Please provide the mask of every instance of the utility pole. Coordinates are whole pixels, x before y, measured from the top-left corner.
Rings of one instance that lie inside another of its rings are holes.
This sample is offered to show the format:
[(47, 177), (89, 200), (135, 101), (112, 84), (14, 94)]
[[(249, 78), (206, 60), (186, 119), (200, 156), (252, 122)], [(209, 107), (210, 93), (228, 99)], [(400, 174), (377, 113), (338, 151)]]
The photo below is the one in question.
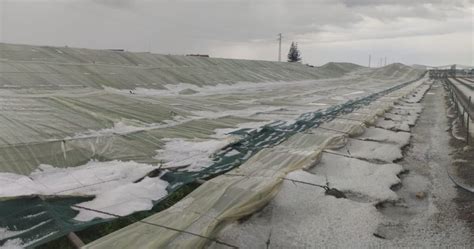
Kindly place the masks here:
[(368, 66), (370, 69), (371, 65), (371, 54), (369, 54), (369, 61)]
[(386, 67), (387, 63), (387, 57), (385, 57), (385, 61), (384, 64)]
[(279, 46), (278, 61), (281, 62), (281, 49), (282, 35), (280, 32), (278, 35)]

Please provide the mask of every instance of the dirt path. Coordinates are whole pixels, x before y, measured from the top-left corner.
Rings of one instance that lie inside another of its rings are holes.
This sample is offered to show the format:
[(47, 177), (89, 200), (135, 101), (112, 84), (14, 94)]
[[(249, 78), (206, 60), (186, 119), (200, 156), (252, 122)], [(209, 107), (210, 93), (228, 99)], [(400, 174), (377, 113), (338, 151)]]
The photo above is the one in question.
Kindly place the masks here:
[(399, 163), (409, 172), (402, 175), (402, 184), (396, 193), (404, 200), (400, 203), (380, 205), (379, 211), (390, 220), (379, 227), (377, 234), (383, 237), (390, 246), (403, 247), (433, 247), (440, 248), (457, 247), (468, 248), (474, 246), (474, 232), (468, 226), (473, 223), (473, 217), (465, 207), (473, 207), (474, 200), (473, 196), (456, 188), (447, 173), (447, 169), (451, 164), (453, 160), (451, 156), (453, 149), (449, 143), (451, 138), (448, 128), (448, 120), (446, 116), (444, 98), (444, 91), (441, 83), (435, 83), (422, 102), (424, 109), (416, 125), (412, 130), (412, 141), (411, 146), (407, 148), (404, 160)]

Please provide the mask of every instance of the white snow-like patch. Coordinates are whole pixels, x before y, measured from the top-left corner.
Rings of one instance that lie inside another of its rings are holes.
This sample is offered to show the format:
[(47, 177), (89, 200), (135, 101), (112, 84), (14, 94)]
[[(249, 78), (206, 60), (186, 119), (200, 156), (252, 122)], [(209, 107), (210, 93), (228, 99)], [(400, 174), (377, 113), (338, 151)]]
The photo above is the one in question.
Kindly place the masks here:
[(398, 145), (402, 147), (409, 144), (410, 140), (411, 134), (407, 132), (396, 132), (384, 129), (372, 127), (365, 129), (365, 131), (358, 139), (373, 141), (383, 142), (388, 143), (393, 143)]
[(129, 125), (121, 121), (114, 123), (114, 127), (97, 130), (89, 130), (85, 132), (78, 133), (71, 137), (67, 137), (64, 139), (72, 139), (85, 138), (103, 136), (118, 134), (122, 135), (143, 130), (150, 127), (150, 126), (146, 127), (142, 127), (131, 125)]
[[(15, 236), (25, 233), (39, 227), (52, 221), (51, 219), (44, 221), (37, 224), (27, 229), (23, 230), (17, 230), (13, 231), (6, 228), (4, 228), (0, 227), (0, 240), (1, 240)], [(15, 238), (14, 240), (11, 241), (15, 241)], [(22, 242), (21, 240), (20, 242)]]
[(108, 128), (96, 131), (99, 134), (110, 134), (114, 133), (119, 134), (125, 134), (133, 132), (139, 131), (144, 128), (142, 127), (131, 125), (129, 125), (122, 121), (121, 121), (114, 123), (114, 127), (110, 128)]
[(15, 236), (22, 233), (23, 232), (25, 231), (13, 231), (9, 230), (6, 228), (4, 228), (0, 227), (0, 240), (14, 236)]
[[(143, 96), (168, 96), (179, 95), (181, 91), (189, 89), (195, 91), (199, 91), (201, 88), (195, 85), (191, 84), (184, 83), (180, 83), (178, 84), (170, 84), (163, 86), (167, 89), (155, 89), (143, 88), (139, 87), (134, 89), (118, 89), (110, 87), (104, 87), (105, 90), (109, 92), (115, 93), (128, 94), (133, 94)], [(129, 92), (132, 91), (132, 93)]]
[(344, 94), (344, 96), (355, 95), (361, 94), (366, 92), (364, 91), (355, 91), (350, 93)]
[[(376, 242), (377, 238), (372, 235), (383, 218), (372, 203), (361, 203), (342, 198), (338, 199), (324, 194), (324, 189), (290, 181), (284, 181), (277, 195), (261, 212), (242, 223), (234, 223), (219, 233), (217, 238), (230, 244), (236, 245), (240, 248), (268, 248), (266, 243), (270, 243), (270, 248), (365, 248), (368, 242)], [(288, 174), (287, 178), (311, 183), (325, 185), (324, 177), (299, 170)], [(211, 248), (225, 248), (222, 246), (213, 244)]]
[(225, 139), (209, 139), (205, 140), (201, 139), (184, 139), (180, 138), (170, 139), (166, 139), (166, 143), (163, 149), (157, 151), (156, 159), (163, 160), (165, 161), (164, 168), (169, 168), (186, 166), (186, 170), (191, 171), (198, 171), (212, 164), (212, 155), (227, 145), (236, 140), (237, 138), (229, 137)]
[(262, 122), (250, 122), (237, 124), (237, 128), (230, 128), (214, 129), (215, 133), (212, 137), (221, 139), (222, 138), (227, 138), (231, 135), (228, 133), (234, 132), (238, 130), (245, 129), (250, 129), (250, 133), (252, 131), (258, 131), (264, 126), (272, 122), (264, 121)]
[(324, 153), (320, 163), (310, 171), (321, 176), (326, 176), (330, 186), (344, 192), (348, 191), (352, 193), (360, 194), (368, 197), (373, 201), (396, 200), (398, 199), (397, 194), (390, 189), (391, 186), (400, 182), (400, 180), (397, 176), (403, 169), (399, 164), (375, 164), (353, 158)]
[[(399, 103), (400, 104), (396, 104), (392, 109), (391, 112), (394, 113), (393, 110), (404, 111), (408, 112), (410, 116), (411, 115), (419, 114), (422, 112), (423, 108), (423, 107), (421, 104), (417, 103), (413, 104), (403, 103), (403, 105)], [(397, 114), (405, 115), (405, 113), (399, 113)]]
[(57, 232), (51, 232), (43, 236), (32, 240), (26, 241), (26, 242), (18, 238), (7, 240), (4, 244), (0, 246), (1, 249), (22, 249), (27, 247), (43, 239), (55, 234)]
[(408, 104), (398, 105), (393, 109), (389, 112), (384, 114), (384, 117), (377, 120), (375, 125), (384, 129), (396, 131), (403, 131), (410, 132), (410, 126), (415, 125), (419, 115), (421, 111), (421, 107), (417, 103), (413, 104)]
[(430, 85), (428, 84), (422, 84), (409, 95), (404, 98), (404, 101), (410, 103), (416, 103), (420, 102), (423, 97), (430, 87)]
[[(94, 200), (78, 204), (80, 206), (98, 209), (102, 211), (109, 212), (120, 215), (126, 215), (136, 211), (147, 210), (152, 207), (152, 201), (157, 200), (163, 197), (167, 194), (166, 188), (168, 183), (162, 180), (158, 177), (154, 178), (150, 178), (146, 177), (137, 183), (133, 183), (142, 178), (157, 167), (151, 165), (132, 162), (111, 161), (104, 162), (91, 161), (85, 165), (76, 167), (64, 168), (58, 168), (48, 165), (40, 165), (39, 168), (28, 176), (19, 175), (10, 173), (0, 173), (0, 197), (9, 197), (33, 195), (46, 195), (95, 196)], [(96, 217), (107, 217), (100, 213), (78, 209), (80, 212), (77, 217), (78, 220), (85, 221), (90, 220)]]
[(254, 106), (244, 109), (235, 110), (211, 111), (196, 111), (192, 112), (193, 115), (205, 118), (211, 119), (215, 119), (228, 116), (245, 117), (251, 117), (256, 115), (261, 114), (269, 113), (281, 110), (283, 108), (279, 106)]
[(375, 126), (378, 127), (389, 130), (396, 131), (404, 131), (408, 132), (410, 131), (410, 127), (408, 123), (407, 122), (403, 122), (390, 120), (384, 120), (384, 118), (380, 118), (376, 121)]
[(371, 160), (387, 162), (392, 162), (403, 157), (401, 151), (400, 146), (395, 144), (356, 140), (357, 139), (348, 139), (346, 146), (334, 152), (341, 155), (372, 161)]
[(143, 123), (137, 120), (127, 120), (123, 119), (115, 123), (113, 127), (97, 130), (90, 130), (76, 134), (71, 137), (67, 137), (64, 139), (71, 139), (84, 138), (105, 136), (117, 134), (122, 135), (128, 134), (136, 132), (169, 127), (181, 124), (188, 121), (195, 119), (199, 119), (201, 117), (192, 117), (186, 118), (178, 116), (171, 120), (164, 120), (163, 123), (153, 123), (151, 124)]
[[(337, 199), (332, 196), (325, 196), (323, 189), (314, 186), (288, 181), (284, 181), (279, 192), (273, 200), (262, 210), (243, 223), (235, 223), (227, 227), (218, 235), (218, 239), (243, 248), (365, 248), (369, 245), (378, 245), (381, 241), (374, 236), (377, 228), (385, 219), (373, 206), (377, 202), (388, 200), (399, 200), (398, 195), (389, 188), (401, 180), (396, 176), (404, 170), (400, 165), (391, 163), (397, 159), (402, 158), (401, 147), (409, 144), (410, 132), (396, 132), (373, 127), (367, 129), (364, 134), (356, 139), (349, 139), (348, 143), (343, 148), (323, 154), (321, 161), (307, 172), (297, 171), (288, 174), (287, 178), (325, 186), (327, 181), (330, 187), (349, 193), (363, 196), (367, 203), (358, 202), (347, 199)], [(378, 125), (388, 129), (410, 131), (409, 125), (413, 125), (422, 109), (418, 104), (405, 104), (396, 108), (386, 115), (387, 120), (379, 119)], [(405, 100), (413, 103), (420, 101), (429, 87), (424, 85), (415, 90)], [(213, 244), (213, 248), (224, 248), (216, 244)], [(409, 117), (399, 116), (400, 115), (409, 115)], [(420, 190), (424, 187), (420, 184)]]
[[(167, 195), (166, 187), (167, 187), (169, 183), (158, 178), (153, 178), (145, 177), (144, 179), (136, 183), (125, 183), (114, 188), (103, 191), (97, 194), (96, 198), (90, 201), (77, 204), (79, 206), (108, 212), (109, 213), (122, 216), (128, 215), (136, 211), (149, 210), (153, 207), (153, 201), (161, 199)], [(75, 208), (79, 213), (75, 218), (76, 220), (83, 221), (88, 221), (97, 218), (116, 218), (106, 214)]]
[(233, 156), (239, 154), (240, 152), (236, 150), (231, 150), (230, 152), (226, 153), (226, 156), (230, 156), (228, 157)]
[(58, 168), (48, 165), (41, 165), (28, 176), (21, 175), (10, 173), (0, 173), (0, 197), (9, 197), (29, 195), (72, 195), (76, 196), (87, 195), (95, 195), (107, 189), (112, 189), (127, 182), (132, 182), (144, 176), (149, 172), (156, 168), (155, 166), (133, 162), (127, 162), (115, 161), (103, 162), (91, 161), (86, 164), (81, 166), (65, 168)]
[(410, 126), (414, 126), (418, 117), (418, 116), (405, 115), (401, 115), (389, 113), (387, 113), (384, 115), (385, 119), (391, 120), (408, 124)]
[(32, 195), (36, 194), (41, 191), (37, 188), (43, 188), (42, 186), (38, 186), (33, 180), (26, 176), (12, 173), (0, 173), (0, 186), (2, 186), (0, 189), (0, 197), (10, 197), (17, 196)]
[(118, 89), (110, 87), (104, 87), (104, 90), (110, 92), (118, 94), (131, 94), (130, 91), (135, 95), (144, 96), (175, 96), (186, 90), (191, 90), (195, 92), (193, 95), (197, 95), (202, 96), (220, 94), (225, 94), (233, 92), (245, 93), (262, 92), (267, 92), (273, 89), (285, 88), (289, 85), (306, 85), (311, 84), (315, 81), (309, 80), (303, 80), (301, 81), (290, 81), (268, 82), (261, 82), (257, 83), (251, 82), (239, 82), (231, 84), (223, 84), (199, 86), (187, 83), (169, 84), (164, 85), (165, 89), (152, 89), (139, 87), (134, 89)]
[(419, 113), (418, 110), (414, 109), (407, 109), (399, 108), (395, 107), (390, 110), (389, 113), (400, 115), (414, 115), (418, 116)]
[(330, 98), (333, 100), (336, 100), (341, 101), (347, 99), (341, 96), (334, 96)]
[(311, 102), (313, 103), (308, 103), (308, 105), (321, 106), (326, 106), (330, 104), (325, 103)]
[(22, 241), (23, 240), (16, 238), (18, 239), (7, 240), (4, 244), (0, 246), (1, 249), (21, 249), (25, 248), (25, 246)]

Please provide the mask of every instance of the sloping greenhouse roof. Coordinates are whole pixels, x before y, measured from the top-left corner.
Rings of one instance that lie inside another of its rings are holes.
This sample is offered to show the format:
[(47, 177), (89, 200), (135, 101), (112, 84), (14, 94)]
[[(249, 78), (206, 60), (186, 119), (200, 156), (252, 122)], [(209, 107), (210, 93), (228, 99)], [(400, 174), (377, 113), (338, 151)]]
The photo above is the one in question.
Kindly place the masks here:
[[(4, 186), (0, 190), (0, 232), (5, 231), (0, 240), (0, 245), (17, 238), (23, 246), (33, 246), (64, 234), (112, 218), (100, 214), (71, 209), (72, 203), (126, 215), (153, 207), (166, 195), (197, 179), (208, 179), (234, 168), (266, 152), (271, 157), (307, 162), (307, 152), (289, 151), (275, 155), (274, 145), (283, 143), (299, 132), (310, 129), (320, 118), (321, 113), (333, 110), (419, 77), (422, 72), (403, 65), (390, 65), (384, 68), (372, 69), (344, 64), (337, 66), (314, 68), (292, 63), (162, 55), (103, 50), (0, 44), (0, 184)], [(363, 114), (351, 115), (347, 119), (365, 119), (375, 111), (371, 109)], [(66, 200), (38, 199), (38, 195), (71, 198)], [(136, 167), (142, 175), (129, 174), (129, 167)], [(272, 169), (271, 173), (284, 174), (290, 169)], [(137, 194), (147, 192), (138, 206)], [(61, 217), (50, 215), (53, 208)], [(120, 204), (120, 198), (125, 198), (127, 202)], [(352, 126), (343, 129), (351, 133)], [(315, 135), (314, 139), (326, 139)], [(120, 193), (116, 190), (118, 186), (122, 187)]]
[[(166, 210), (124, 228), (89, 244), (84, 248), (129, 248), (133, 247), (156, 248), (200, 248), (213, 242), (224, 248), (235, 246), (222, 241), (213, 239), (221, 228), (232, 222), (245, 217), (261, 209), (278, 193), (280, 184), (285, 180), (292, 181), (286, 175), (292, 171), (311, 168), (318, 163), (324, 150), (343, 147), (346, 142), (346, 138), (362, 134), (365, 129), (365, 123), (377, 117), (377, 113), (383, 113), (391, 108), (395, 104), (395, 100), (409, 95), (423, 81), (418, 81), (413, 84), (401, 85), (402, 88), (392, 88), (387, 98), (377, 94), (340, 106), (330, 112), (325, 112), (318, 118), (314, 118), (314, 127), (297, 133), (285, 141), (273, 147), (261, 150), (239, 167), (225, 174), (214, 178), (206, 182), (178, 203)], [(374, 111), (372, 115), (366, 116), (359, 121), (354, 121), (347, 119), (353, 112), (357, 113), (359, 107), (368, 106)], [(153, 226), (153, 224), (162, 224), (179, 230), (171, 230), (167, 228)], [(322, 119), (330, 119), (331, 121), (320, 123)], [(383, 101), (372, 101), (376, 98)], [(402, 171), (400, 166), (397, 172)], [(392, 103), (386, 106), (386, 102)]]

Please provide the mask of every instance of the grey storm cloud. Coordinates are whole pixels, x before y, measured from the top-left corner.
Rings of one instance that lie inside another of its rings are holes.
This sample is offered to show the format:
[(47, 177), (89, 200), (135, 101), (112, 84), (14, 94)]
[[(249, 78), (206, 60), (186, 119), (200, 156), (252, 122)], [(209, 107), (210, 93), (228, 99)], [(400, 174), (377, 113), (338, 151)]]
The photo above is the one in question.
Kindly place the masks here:
[(457, 6), (465, 6), (474, 0), (469, 1), (463, 0), (369, 0), (303, 0), (291, 1), (287, 0), (265, 1), (239, 0), (179, 0), (173, 1), (161, 0), (155, 1), (133, 0), (91, 0), (98, 4), (114, 8), (120, 8), (142, 16), (143, 21), (148, 23), (143, 26), (155, 23), (154, 28), (164, 34), (172, 34), (177, 33), (181, 37), (200, 39), (230, 41), (238, 42), (270, 39), (276, 33), (282, 32), (291, 36), (310, 32), (317, 33), (325, 26), (350, 27), (362, 21), (367, 17), (385, 21), (392, 21), (399, 18), (414, 17), (424, 19), (445, 19), (449, 13), (456, 10)]
[(128, 8), (132, 7), (135, 1), (133, 0), (91, 0), (95, 3), (111, 7), (120, 8)]
[[(433, 42), (427, 37), (455, 33), (472, 32), (473, 0), (277, 0), (84, 0), (0, 0), (1, 15), (0, 38), (3, 42), (36, 44), (43, 45), (64, 45), (93, 48), (123, 48), (134, 51), (151, 50), (155, 52), (184, 54), (196, 52), (211, 53), (217, 56), (262, 59), (273, 58), (274, 49), (268, 45), (275, 46), (277, 33), (283, 33), (285, 45), (293, 40), (301, 41), (302, 49), (311, 47), (315, 51), (325, 42), (324, 47), (328, 52), (328, 42), (348, 42), (360, 40), (369, 41), (359, 47), (332, 45), (334, 57), (349, 49), (362, 51), (390, 45), (390, 39), (426, 36), (426, 41)], [(414, 54), (422, 44), (418, 43), (413, 45)], [(314, 54), (314, 61), (323, 60)], [(305, 56), (307, 60), (312, 56)]]
[[(464, 0), (415, 0), (417, 1), (411, 0), (339, 0), (343, 3), (348, 6), (366, 6), (387, 5), (402, 5), (409, 6), (415, 4), (433, 4), (437, 5), (439, 4), (454, 5), (461, 4), (468, 1)], [(471, 1), (473, 0), (468, 0)]]

